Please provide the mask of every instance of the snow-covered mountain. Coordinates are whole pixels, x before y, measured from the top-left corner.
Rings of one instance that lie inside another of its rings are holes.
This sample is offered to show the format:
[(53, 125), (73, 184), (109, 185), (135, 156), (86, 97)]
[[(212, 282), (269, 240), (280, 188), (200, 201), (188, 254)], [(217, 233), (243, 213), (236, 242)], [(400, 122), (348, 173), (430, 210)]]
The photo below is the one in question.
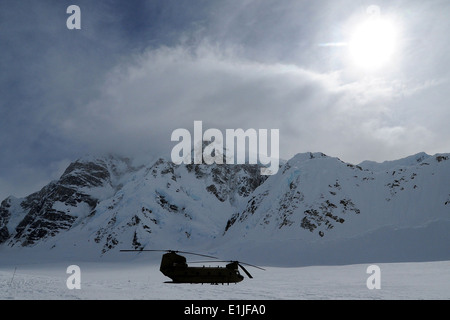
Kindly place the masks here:
[(292, 265), (329, 263), (351, 263), (380, 260), (387, 261), (442, 260), (450, 258), (450, 158), (448, 154), (429, 155), (422, 153), (400, 160), (381, 163), (367, 162), (355, 165), (318, 153), (303, 153), (283, 163), (277, 174), (269, 177), (261, 175), (259, 165), (174, 165), (171, 161), (161, 158), (142, 166), (134, 166), (132, 160), (113, 156), (81, 158), (70, 165), (59, 180), (51, 182), (41, 190), (24, 198), (9, 197), (2, 202), (0, 208), (0, 250), (23, 250), (55, 253), (81, 257), (114, 257), (121, 248), (187, 249), (262, 263)]
[(450, 258), (450, 158), (448, 154), (428, 155), (422, 153), (399, 160), (381, 163), (364, 162), (359, 165), (353, 165), (319, 153), (297, 154), (281, 168), (278, 175), (272, 176), (251, 195), (245, 207), (228, 220), (224, 237), (231, 242), (235, 239), (235, 248), (241, 243), (247, 243), (238, 250), (241, 257), (252, 257), (253, 261), (264, 262), (260, 258), (269, 252), (271, 261), (287, 261), (293, 264), (352, 263), (371, 261), (410, 261), (443, 260)]

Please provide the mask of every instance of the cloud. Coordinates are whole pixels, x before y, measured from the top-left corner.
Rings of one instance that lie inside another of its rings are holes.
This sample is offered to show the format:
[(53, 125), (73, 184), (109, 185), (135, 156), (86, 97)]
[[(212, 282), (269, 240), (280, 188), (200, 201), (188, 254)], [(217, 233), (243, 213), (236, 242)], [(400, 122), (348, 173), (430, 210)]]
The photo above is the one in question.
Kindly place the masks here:
[[(204, 43), (194, 48), (181, 46), (152, 49), (117, 67), (109, 73), (98, 98), (76, 109), (69, 118), (59, 119), (54, 122), (62, 136), (78, 145), (84, 145), (91, 152), (117, 152), (130, 155), (150, 152), (156, 154), (169, 153), (174, 144), (170, 140), (171, 132), (179, 127), (193, 130), (193, 121), (202, 120), (205, 128), (231, 129), (242, 128), (280, 129), (280, 150), (282, 157), (289, 158), (298, 152), (321, 151), (355, 162), (370, 158), (383, 159), (406, 141), (390, 136), (403, 137), (410, 135), (409, 142), (422, 140), (425, 129), (407, 122), (400, 126), (391, 107), (399, 93), (392, 82), (373, 80), (345, 83), (339, 73), (322, 74), (293, 65), (278, 63), (259, 62), (236, 55), (231, 51)], [(387, 147), (385, 152), (380, 152), (384, 143)]]
[[(194, 50), (178, 47), (149, 50), (131, 62), (118, 66), (109, 74), (98, 98), (83, 106), (78, 107), (71, 117), (54, 121), (62, 135), (77, 143), (88, 146), (92, 150), (105, 150), (132, 153), (143, 151), (161, 152), (170, 150), (172, 143), (170, 139), (171, 132), (178, 128), (192, 128), (194, 120), (202, 120), (205, 125), (221, 129), (232, 128), (270, 128), (295, 131), (302, 130), (301, 122), (319, 115), (323, 97), (330, 94), (326, 92), (327, 77), (304, 70), (295, 66), (278, 64), (264, 64), (242, 59), (231, 54), (224, 55), (222, 51), (208, 45), (202, 45)], [(298, 122), (285, 120), (292, 117), (298, 118)]]
[(368, 159), (379, 161), (398, 158), (422, 151), (430, 153), (449, 151), (450, 131), (447, 121), (449, 114), (447, 91), (449, 76), (447, 29), (449, 24), (448, 11), (436, 2), (429, 4), (419, 1), (380, 4), (381, 10), (399, 16), (403, 27), (402, 58), (393, 69), (371, 76), (349, 70), (343, 47), (320, 47), (320, 43), (345, 42), (343, 27), (356, 12), (365, 12), (366, 6), (348, 1), (232, 1), (214, 2), (202, 0), (181, 4), (177, 1), (144, 1), (137, 5), (114, 0), (106, 2), (77, 1), (82, 11), (82, 30), (70, 33), (65, 27), (67, 1), (55, 2), (6, 1), (8, 9), (0, 11), (0, 46), (7, 49), (0, 52), (0, 141), (1, 157), (0, 196), (16, 191), (21, 194), (53, 178), (58, 170), (51, 169), (52, 164), (74, 159), (87, 153), (113, 152), (127, 155), (168, 154), (175, 143), (170, 141), (171, 132), (179, 127), (193, 130), (193, 120), (202, 120), (204, 128), (233, 129), (259, 128), (280, 130), (280, 152), (282, 157), (289, 158), (298, 152), (319, 151), (355, 163)]

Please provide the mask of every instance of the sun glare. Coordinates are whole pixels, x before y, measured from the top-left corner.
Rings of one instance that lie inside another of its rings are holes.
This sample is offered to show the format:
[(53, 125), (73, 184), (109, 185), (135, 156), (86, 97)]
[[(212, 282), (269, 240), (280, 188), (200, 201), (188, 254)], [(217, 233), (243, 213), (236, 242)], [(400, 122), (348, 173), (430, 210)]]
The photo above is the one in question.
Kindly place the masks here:
[(397, 30), (395, 24), (388, 20), (380, 17), (373, 17), (357, 26), (354, 30), (349, 43), (349, 48), (352, 61), (359, 67), (367, 69), (376, 69), (388, 63), (395, 52), (397, 39)]

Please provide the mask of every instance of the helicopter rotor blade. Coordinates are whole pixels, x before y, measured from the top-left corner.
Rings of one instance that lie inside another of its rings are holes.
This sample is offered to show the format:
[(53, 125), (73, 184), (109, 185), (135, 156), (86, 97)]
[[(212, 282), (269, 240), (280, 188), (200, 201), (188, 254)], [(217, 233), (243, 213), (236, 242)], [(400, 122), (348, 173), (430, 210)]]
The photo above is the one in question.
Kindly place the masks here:
[(188, 263), (203, 263), (218, 262), (228, 262), (230, 261), (220, 260), (204, 260), (200, 261), (191, 261)]
[(171, 251), (177, 253), (181, 253), (195, 255), (209, 258), (218, 259), (218, 258), (213, 256), (201, 254), (189, 252), (181, 251)]
[(171, 250), (159, 250), (143, 249), (121, 249), (120, 252), (168, 252)]
[(195, 253), (183, 251), (173, 250), (166, 250), (148, 249), (134, 249), (136, 250), (130, 249), (122, 249), (124, 250), (120, 250), (120, 252), (162, 252), (181, 253), (195, 255), (209, 258), (218, 259), (218, 258), (213, 256)]
[[(225, 260), (209, 260), (205, 261), (197, 261), (189, 262), (190, 264), (195, 263), (200, 263), (217, 262), (222, 262), (237, 263), (238, 266), (245, 272), (247, 276), (251, 279), (253, 278), (251, 274), (249, 272), (239, 261)], [(261, 268), (257, 267), (260, 269), (263, 269)]]
[(165, 250), (143, 249), (121, 249), (120, 252), (159, 252), (157, 251), (161, 252), (165, 252), (174, 251), (172, 250)]
[(247, 263), (238, 261), (239, 264), (241, 264), (253, 267), (258, 269), (266, 271), (265, 270), (265, 269), (261, 267)]
[(204, 261), (193, 261), (188, 263), (200, 263), (217, 262), (225, 262), (232, 263), (236, 262), (241, 265), (244, 265), (253, 267), (258, 269), (266, 271), (265, 270), (265, 269), (261, 267), (247, 263), (234, 260), (215, 260), (213, 261), (208, 260)]
[(241, 267), (243, 271), (247, 274), (248, 277), (252, 279), (253, 278), (246, 268), (238, 262), (239, 267)]

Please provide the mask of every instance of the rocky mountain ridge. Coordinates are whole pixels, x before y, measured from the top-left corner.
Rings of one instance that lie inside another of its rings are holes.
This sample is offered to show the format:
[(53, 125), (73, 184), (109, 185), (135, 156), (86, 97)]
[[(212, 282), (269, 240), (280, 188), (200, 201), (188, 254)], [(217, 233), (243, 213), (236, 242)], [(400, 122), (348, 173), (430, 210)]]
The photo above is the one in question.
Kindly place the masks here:
[[(131, 159), (110, 156), (97, 158), (89, 157), (80, 159), (70, 164), (59, 180), (50, 183), (39, 191), (21, 199), (9, 197), (0, 204), (0, 247), (22, 247), (55, 250), (59, 248), (78, 248), (80, 253), (104, 256), (123, 248), (194, 248), (208, 252), (222, 250), (235, 254), (247, 254), (245, 247), (256, 253), (273, 244), (287, 243), (291, 246), (304, 248), (309, 244), (342, 241), (388, 227), (394, 229), (424, 227), (435, 221), (450, 222), (450, 158), (448, 154), (427, 155), (423, 153), (399, 160), (380, 164), (369, 162), (353, 165), (321, 153), (302, 153), (282, 164), (277, 174), (269, 177), (261, 175), (259, 165), (175, 165), (171, 161), (160, 158), (145, 166), (133, 166)], [(450, 252), (448, 243), (438, 243), (443, 256)]]

